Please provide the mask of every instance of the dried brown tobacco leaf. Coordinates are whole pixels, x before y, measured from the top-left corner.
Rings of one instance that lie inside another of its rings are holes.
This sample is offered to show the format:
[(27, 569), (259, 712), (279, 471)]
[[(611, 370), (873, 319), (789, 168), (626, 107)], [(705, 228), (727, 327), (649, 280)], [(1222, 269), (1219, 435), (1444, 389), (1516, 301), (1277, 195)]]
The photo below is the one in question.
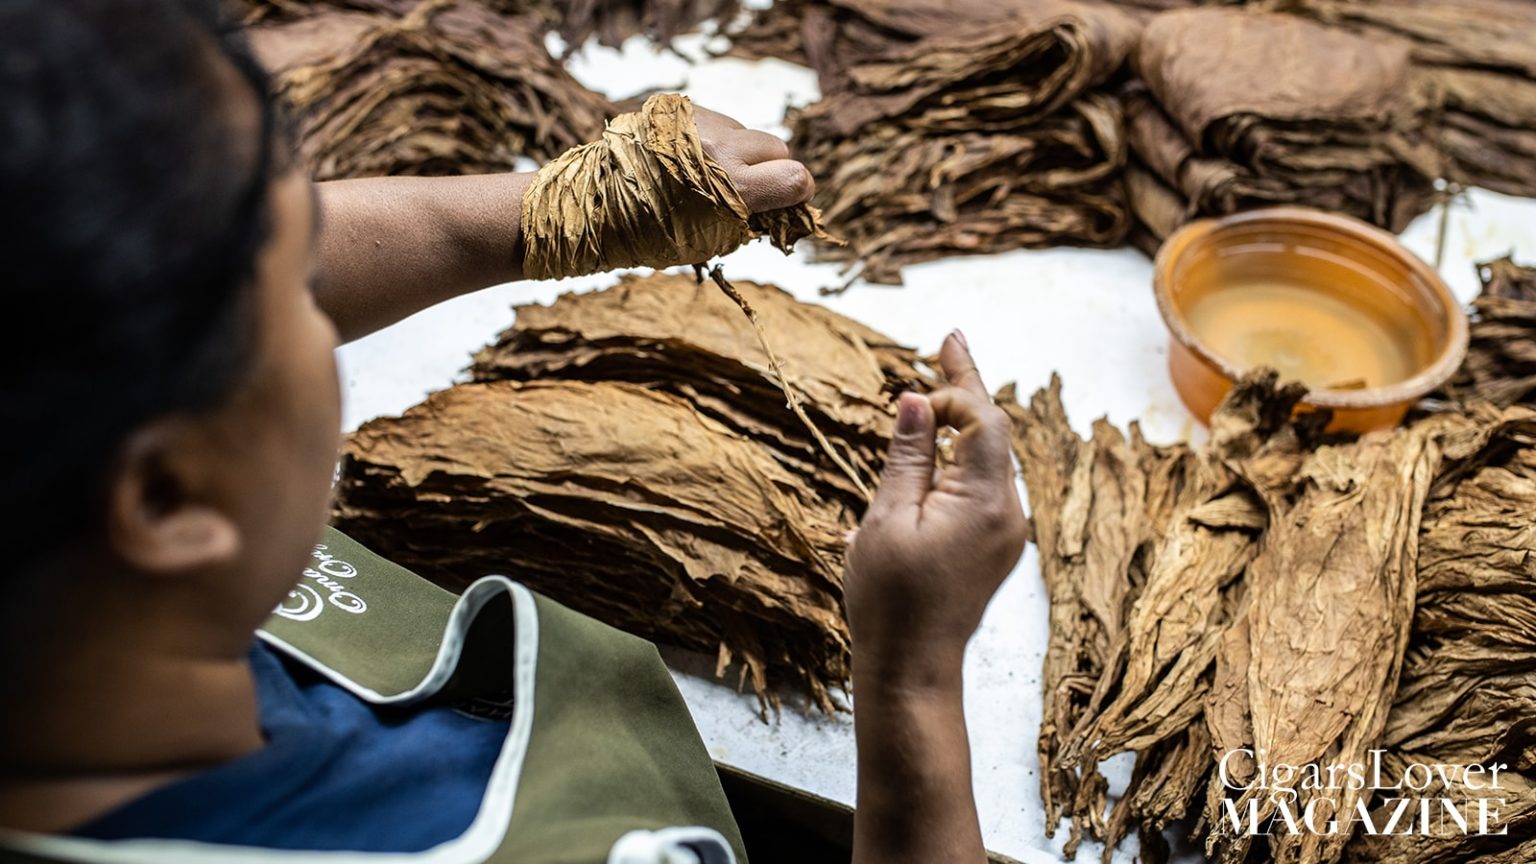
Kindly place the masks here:
[(520, 155), (542, 161), (600, 135), (611, 103), (579, 84), (549, 55), (542, 42), (544, 23), (535, 15), (504, 16), (480, 0), (423, 0), (402, 4), (377, 2), (377, 11), (355, 11), (322, 4), (300, 19), (248, 28), (254, 50), (295, 117), (302, 160), (316, 180), (395, 174), (457, 174), (510, 170)]
[(578, 48), (594, 35), (601, 45), (618, 48), (630, 36), (641, 35), (667, 46), (679, 35), (696, 29), (705, 22), (728, 23), (740, 11), (740, 0), (570, 0), (554, 5), (559, 19), (559, 31), (570, 51)]
[[(687, 276), (659, 274), (646, 277), (625, 277), (616, 287), (596, 292), (563, 295), (550, 306), (519, 306), (514, 326), (476, 355), (472, 372), (476, 380), (565, 378), (632, 381), (687, 397), (703, 413), (763, 443), (788, 467), (815, 480), (823, 494), (861, 509), (858, 492), (822, 457), (802, 426), (786, 411), (777, 381), (747, 319), (720, 292)], [(912, 349), (894, 344), (887, 336), (818, 305), (802, 303), (775, 286), (740, 281), (734, 286), (759, 312), (767, 338), (780, 354), (790, 381), (815, 423), (866, 479), (877, 475), (893, 431), (894, 397), (901, 391), (930, 389), (935, 382)]]
[(1507, 257), (1478, 266), (1484, 289), (1473, 302), (1468, 355), (1457, 373), (1434, 398), (1450, 407), (1457, 407), (1475, 400), (1487, 400), (1501, 407), (1520, 402), (1529, 402), (1536, 393), (1536, 268), (1521, 267)]
[(1432, 180), (1441, 174), (1441, 161), (1420, 116), (1428, 98), (1410, 69), (1408, 42), (1383, 34), (1361, 35), (1294, 16), (1241, 9), (1208, 8), (1173, 11), (1153, 17), (1143, 33), (1134, 61), (1152, 99), (1127, 108), (1132, 150), (1168, 187), (1184, 196), (1191, 212), (1222, 213), (1260, 203), (1300, 203), (1346, 213), (1398, 231), (1433, 202)]
[(1270, 0), (1269, 5), (1375, 35), (1385, 34), (1409, 41), (1417, 75), (1437, 102), (1430, 126), (1436, 142), (1447, 158), (1446, 177), (1461, 184), (1483, 186), (1514, 195), (1536, 195), (1536, 46), (1528, 36), (1536, 26), (1536, 5), (1522, 0)]
[[(824, 98), (793, 117), (795, 152), (817, 176), (828, 223), (851, 242), (847, 248), (818, 250), (827, 260), (862, 261), (867, 281), (898, 283), (901, 266), (943, 256), (1055, 244), (1114, 245), (1130, 225), (1123, 188), (1116, 175), (1125, 157), (1119, 107), (1113, 98), (1085, 92), (1118, 70), (1135, 38), (1135, 22), (1111, 8), (1059, 0), (1009, 4), (909, 2), (845, 2), (826, 10), (806, 9), (807, 54), (821, 78)], [(811, 18), (835, 17), (835, 26), (815, 27)]]
[(850, 510), (821, 498), (759, 445), (702, 414), (682, 398), (628, 383), (561, 381), (526, 383), (505, 381), (465, 384), (436, 394), (401, 417), (365, 423), (347, 442), (335, 513), (337, 525), (393, 559), (448, 587), (461, 587), (486, 573), (504, 573), (572, 607), (642, 636), (742, 661), (744, 674), (766, 704), (777, 702), (771, 686), (782, 680), (799, 685), (825, 710), (833, 710), (830, 692), (847, 680), (849, 640), (840, 610), (843, 535), (857, 523)]
[(1241, 576), (1258, 550), (1260, 537), (1270, 521), (1269, 489), (1256, 485), (1271, 479), (1247, 476), (1242, 461), (1299, 463), (1303, 442), (1287, 426), (1291, 410), (1304, 392), (1297, 386), (1276, 390), (1274, 373), (1260, 372), (1241, 381), (1213, 419), (1212, 443), (1184, 463), (1168, 516), (1154, 523), (1158, 531), (1146, 559), (1146, 583), (1134, 606), (1120, 647), (1123, 657), (1099, 680), (1090, 717), (1074, 732), (1068, 753), (1094, 763), (1125, 750), (1142, 750), (1175, 737), (1200, 716), (1219, 641), (1241, 596)]
[(1068, 733), (1078, 724), (1124, 626), (1125, 617), (1140, 586), (1130, 572), (1152, 529), (1148, 503), (1168, 498), (1165, 490), (1148, 486), (1174, 480), (1168, 463), (1188, 458), (1185, 448), (1153, 448), (1134, 427), (1129, 441), (1105, 421), (1095, 424), (1093, 438), (1085, 442), (1071, 430), (1060, 402), (1060, 379), (1053, 376), (1050, 389), (1036, 392), (1027, 407), (1019, 404), (1011, 385), (999, 392), (996, 401), (1014, 421), (1014, 448), (1025, 475), (1042, 574), (1050, 600), (1050, 637), (1042, 676), (1044, 699), (1039, 745), (1042, 792), (1049, 834), (1065, 814), (1073, 817), (1072, 834), (1065, 850), (1072, 857), (1086, 828), (1095, 836), (1103, 836), (1107, 784), (1095, 765), (1076, 766), (1063, 759)]
[(615, 117), (598, 140), (571, 150), (541, 168), (523, 196), (524, 275), (536, 279), (560, 278), (635, 266), (663, 268), (680, 264), (700, 264), (763, 234), (787, 254), (797, 240), (812, 235), (832, 241), (820, 228), (817, 211), (807, 205), (752, 215), (725, 169), (705, 154), (689, 99), (675, 94), (658, 94), (647, 99), (640, 111)]
[[(1387, 864), (1528, 861), (1536, 829), (1536, 688), (1531, 679), (1536, 670), (1536, 532), (1529, 515), (1536, 506), (1536, 413), (1518, 406), (1486, 420), (1451, 446), (1458, 448), (1425, 507), (1420, 544), (1417, 610), (1397, 694), (1383, 738), (1383, 777), (1400, 778), (1409, 764), (1504, 766), (1493, 789), (1487, 771), (1470, 781), (1460, 772), (1416, 794), (1398, 793), (1376, 803), (1372, 818), (1381, 826), (1406, 795), (1413, 809), (1424, 799), (1449, 799), (1466, 812), (1478, 798), (1497, 799), (1499, 837), (1461, 831), (1451, 819), (1433, 819), (1430, 832), (1356, 837), (1350, 848), (1350, 860)], [(1493, 412), (1485, 405), (1474, 412), (1485, 417)]]
[(899, 283), (902, 266), (943, 257), (1059, 244), (1109, 246), (1120, 242), (1130, 224), (1125, 195), (1116, 173), (1125, 158), (1118, 103), (1093, 93), (1053, 116), (1013, 132), (934, 133), (881, 123), (856, 136), (826, 138), (807, 127), (797, 127), (796, 153), (819, 179), (826, 219), (849, 243), (842, 247), (819, 246), (818, 257), (831, 261), (863, 262), (862, 278), (874, 283)]
[[(1241, 562), (1223, 568), (1213, 554), (1210, 576), (1177, 560), (1177, 552), (1227, 551), (1226, 559), (1251, 557), (1255, 534), (1265, 526), (1266, 511), (1246, 488), (1268, 489), (1299, 463), (1303, 443), (1289, 422), (1299, 389), (1276, 390), (1274, 373), (1258, 373), (1242, 381), (1217, 415), (1212, 446), (1198, 455), (1185, 447), (1151, 448), (1133, 428), (1130, 460), (1118, 432), (1101, 422), (1088, 443), (1073, 434), (1060, 407), (1058, 380), (1023, 409), (1006, 389), (997, 400), (1015, 420), (1015, 448), (1024, 470), (1051, 607), (1052, 630), (1044, 671), (1046, 706), (1041, 733), (1042, 791), (1050, 827), (1064, 814), (1073, 817), (1072, 853), (1084, 827), (1112, 848), (1133, 825), (1153, 844), (1155, 831), (1183, 815), (1213, 763), (1204, 734), (1188, 731), (1200, 713), (1213, 659), (1211, 645), (1237, 604), (1229, 591)], [(1132, 787), (1105, 822), (1105, 787), (1097, 762), (1131, 746), (1142, 750)], [(1247, 479), (1225, 463), (1248, 459), (1256, 468)]]
[[(1372, 433), (1353, 443), (1319, 447), (1298, 470), (1299, 492), (1294, 504), (1276, 517), (1246, 575), (1250, 597), (1237, 638), (1246, 630), (1247, 646), (1224, 646), (1236, 650), (1227, 674), (1218, 668), (1218, 683), (1242, 676), (1247, 708), (1247, 730), (1223, 726), (1218, 746), (1229, 746), (1234, 730), (1249, 751), (1263, 753), (1269, 764), (1300, 766), (1363, 763), (1385, 728), (1413, 613), (1418, 561), (1418, 537), (1423, 504), (1445, 454), (1475, 423), (1462, 415), (1441, 415), (1400, 430)], [(1287, 798), (1299, 810), (1313, 805), (1326, 815), (1353, 813), (1362, 791), (1350, 787), (1311, 789), (1300, 780), (1304, 773), (1287, 779), (1275, 776), (1233, 799), (1238, 812), (1247, 812), (1250, 800), (1256, 800), (1261, 821), (1274, 816), (1277, 798)], [(1269, 838), (1269, 854), (1275, 861), (1324, 862), (1339, 861), (1347, 835), (1278, 832)], [(1216, 860), (1235, 862), (1246, 858), (1253, 836), (1237, 834), (1221, 817), (1219, 783), (1213, 778), (1206, 819), (1214, 826), (1206, 847)]]

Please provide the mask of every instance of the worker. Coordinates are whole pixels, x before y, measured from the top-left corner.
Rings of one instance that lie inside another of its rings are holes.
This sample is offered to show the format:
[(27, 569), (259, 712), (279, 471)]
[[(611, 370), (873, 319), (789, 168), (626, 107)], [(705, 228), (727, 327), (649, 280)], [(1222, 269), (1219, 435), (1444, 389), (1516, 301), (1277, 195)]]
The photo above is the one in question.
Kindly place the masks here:
[[(335, 347), (459, 294), (519, 278), (521, 202), (530, 174), (309, 182), (263, 75), (236, 31), (220, 22), (214, 0), (6, 0), (0, 11), (0, 256), (6, 262), (3, 358), (5, 596), (0, 624), (0, 860), (182, 863), (288, 861), (744, 862), (746, 853), (706, 750), (654, 648), (493, 576), (452, 596), (325, 527), (341, 427)], [(962, 704), (962, 654), (991, 596), (1022, 553), (1025, 528), (1010, 461), (1008, 420), (990, 403), (962, 334), (943, 341), (944, 388), (899, 397), (893, 442), (877, 494), (848, 548), (845, 596), (852, 646), (858, 772), (856, 862), (983, 862)], [(779, 140), (701, 110), (696, 123), (705, 149), (755, 212), (807, 202), (813, 183)], [(935, 464), (936, 431), (953, 427), (953, 458)], [(325, 605), (307, 607), (301, 579)]]

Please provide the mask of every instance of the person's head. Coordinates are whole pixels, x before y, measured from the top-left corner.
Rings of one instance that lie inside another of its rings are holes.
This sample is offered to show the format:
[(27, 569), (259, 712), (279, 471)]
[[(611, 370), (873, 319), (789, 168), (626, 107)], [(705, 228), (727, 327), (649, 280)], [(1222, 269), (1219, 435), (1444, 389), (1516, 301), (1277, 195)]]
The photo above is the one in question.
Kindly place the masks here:
[(6, 598), (0, 609), (0, 690), (24, 662), (43, 661), (31, 640), (84, 638), (67, 630), (74, 609), (100, 615), (106, 603), (160, 631), (156, 637), (190, 646), (258, 622), (292, 585), (325, 516), (339, 427), (339, 396), (333, 360), (334, 332), (311, 298), (316, 213), (312, 186), (296, 171), (261, 73), (237, 34), (220, 25), (216, 0), (8, 0), (0, 5), (0, 275), (5, 311), (0, 317), (0, 422), (7, 432), (2, 479)]

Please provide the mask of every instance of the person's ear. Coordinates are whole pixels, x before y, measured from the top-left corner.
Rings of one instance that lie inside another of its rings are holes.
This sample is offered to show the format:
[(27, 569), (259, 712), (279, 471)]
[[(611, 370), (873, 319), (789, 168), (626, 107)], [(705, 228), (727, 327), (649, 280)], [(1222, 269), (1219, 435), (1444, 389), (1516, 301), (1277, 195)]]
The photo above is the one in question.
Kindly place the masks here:
[(221, 460), (202, 441), (192, 421), (176, 418), (154, 421), (134, 433), (124, 444), (117, 469), (111, 478), (106, 500), (107, 535), (113, 553), (135, 569), (152, 574), (172, 574), (229, 563), (239, 552), (242, 538), (238, 523), (214, 494)]

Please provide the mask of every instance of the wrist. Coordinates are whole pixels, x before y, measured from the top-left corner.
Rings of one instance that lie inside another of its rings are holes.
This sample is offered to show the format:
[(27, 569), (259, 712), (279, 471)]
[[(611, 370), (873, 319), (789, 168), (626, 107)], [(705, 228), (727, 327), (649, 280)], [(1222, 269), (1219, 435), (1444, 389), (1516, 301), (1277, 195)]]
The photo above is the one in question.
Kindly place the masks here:
[(957, 697), (963, 692), (963, 669), (964, 645), (910, 644), (903, 646), (873, 646), (862, 643), (855, 637), (853, 648), (852, 676), (856, 698), (920, 702)]

